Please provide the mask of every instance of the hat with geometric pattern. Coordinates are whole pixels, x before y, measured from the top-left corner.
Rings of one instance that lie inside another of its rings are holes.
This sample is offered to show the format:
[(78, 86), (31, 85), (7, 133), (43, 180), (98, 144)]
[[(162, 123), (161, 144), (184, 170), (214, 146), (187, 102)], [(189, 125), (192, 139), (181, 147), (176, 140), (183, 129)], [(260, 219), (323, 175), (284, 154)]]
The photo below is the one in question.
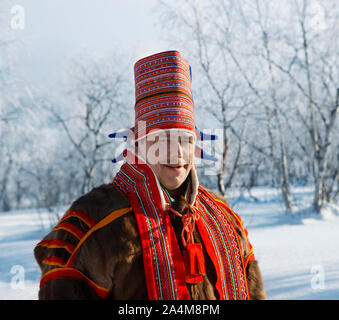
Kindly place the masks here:
[[(134, 127), (128, 130), (124, 130), (110, 134), (109, 137), (116, 138), (132, 139), (136, 141), (143, 138), (149, 134), (154, 133), (160, 130), (176, 130), (185, 131), (196, 135), (197, 140), (215, 140), (217, 136), (201, 133), (195, 126), (193, 107), (194, 107), (191, 84), (192, 80), (192, 76), (191, 67), (188, 61), (183, 58), (179, 52), (175, 50), (171, 50), (154, 54), (137, 61), (134, 66), (135, 90), (135, 123)], [(196, 146), (195, 155), (198, 157), (211, 160), (216, 160), (216, 158), (207, 154), (198, 146)], [(117, 158), (111, 161), (116, 162), (123, 159), (123, 153)]]

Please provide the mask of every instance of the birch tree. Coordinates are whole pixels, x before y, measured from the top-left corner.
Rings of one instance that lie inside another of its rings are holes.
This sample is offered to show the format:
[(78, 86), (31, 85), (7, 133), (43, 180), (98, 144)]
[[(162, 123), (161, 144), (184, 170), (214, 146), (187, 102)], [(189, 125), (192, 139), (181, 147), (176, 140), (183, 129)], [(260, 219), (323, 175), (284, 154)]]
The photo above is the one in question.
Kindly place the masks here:
[(128, 105), (128, 89), (126, 77), (126, 69), (116, 61), (109, 61), (106, 59), (99, 59), (87, 57), (83, 57), (82, 59), (73, 61), (72, 70), (70, 74), (70, 82), (67, 94), (71, 101), (71, 108), (63, 112), (54, 107), (47, 108), (60, 127), (63, 131), (70, 146), (68, 160), (78, 164), (81, 169), (83, 174), (80, 189), (82, 194), (88, 192), (98, 183), (102, 182), (103, 177), (98, 177), (95, 173), (99, 166), (105, 166), (107, 174), (105, 181), (109, 181), (110, 173), (109, 168), (112, 151), (109, 147), (111, 143), (108, 138), (108, 133), (119, 126), (120, 128), (120, 121), (128, 123), (129, 110)]
[[(339, 154), (333, 139), (338, 112), (338, 59), (338, 44), (334, 37), (339, 33), (338, 16), (338, 10), (333, 1), (327, 1), (295, 0), (290, 3), (291, 10), (294, 14), (295, 29), (293, 35), (285, 34), (282, 38), (287, 45), (293, 50), (294, 55), (283, 64), (271, 59), (270, 63), (282, 73), (296, 90), (303, 105), (300, 109), (296, 109), (296, 115), (305, 129), (308, 139), (304, 143), (299, 139), (299, 135), (295, 136), (301, 149), (310, 160), (315, 187), (313, 205), (315, 211), (319, 212), (323, 205), (326, 198), (327, 190), (332, 189), (327, 186), (338, 178), (329, 174), (331, 170), (330, 153)], [(314, 20), (318, 20), (317, 26)]]
[[(271, 180), (280, 187), (285, 207), (287, 212), (293, 211), (293, 201), (291, 193), (291, 181), (298, 183), (296, 173), (315, 186), (313, 206), (318, 213), (325, 201), (334, 201), (337, 196), (338, 172), (338, 128), (337, 124), (338, 52), (338, 7), (334, 0), (289, 0), (283, 3), (276, 1), (248, 1), (214, 0), (209, 2), (189, 0), (184, 3), (180, 2), (159, 1), (159, 13), (161, 18), (172, 31), (169, 39), (180, 48), (184, 48), (198, 75), (198, 89), (195, 95), (196, 110), (204, 114), (204, 121), (209, 114), (218, 120), (223, 130), (225, 141), (223, 147), (220, 168), (218, 172), (218, 189), (223, 193), (231, 185), (230, 181), (239, 181), (236, 174), (243, 165), (248, 165), (248, 186), (258, 183), (260, 177), (267, 184)], [(246, 176), (246, 170), (241, 170), (241, 175)], [(222, 180), (228, 175), (228, 183)], [(237, 104), (238, 110), (232, 109)]]

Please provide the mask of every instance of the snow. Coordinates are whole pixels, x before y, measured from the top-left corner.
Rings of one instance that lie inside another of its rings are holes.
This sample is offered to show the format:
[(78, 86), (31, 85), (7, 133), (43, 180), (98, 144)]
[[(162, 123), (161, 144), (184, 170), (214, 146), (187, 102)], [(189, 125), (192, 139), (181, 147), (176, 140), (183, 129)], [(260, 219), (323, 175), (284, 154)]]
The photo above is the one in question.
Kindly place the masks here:
[(243, 200), (233, 205), (233, 210), (240, 214), (249, 233), (249, 239), (254, 248), (255, 257), (258, 261), (263, 277), (268, 299), (339, 299), (339, 211), (339, 205), (325, 205), (320, 215), (310, 212), (311, 189), (305, 189), (295, 188), (293, 193), (298, 202), (300, 207), (295, 209), (294, 216), (288, 216), (284, 213), (278, 193), (274, 190), (256, 190), (255, 197), (259, 198), (259, 202), (250, 202)]
[(33, 249), (38, 242), (46, 235), (53, 224), (52, 216), (46, 212), (40, 213), (35, 210), (22, 210), (3, 213), (0, 213), (0, 300), (13, 300), (22, 299), (29, 300), (38, 298), (38, 292), (40, 276), (39, 268), (34, 259), (33, 253)]
[[(293, 188), (293, 196), (297, 205), (292, 216), (285, 216), (279, 191), (272, 188), (254, 188), (252, 194), (257, 200), (244, 193), (239, 199), (239, 190), (230, 191), (228, 196), (232, 209), (240, 215), (249, 233), (249, 238), (254, 248), (254, 252), (259, 264), (263, 277), (268, 299), (339, 299), (339, 205), (326, 205), (319, 216), (306, 209), (310, 206), (312, 199), (312, 189), (308, 187)], [(40, 271), (33, 255), (33, 248), (49, 231), (56, 223), (47, 212), (39, 212), (33, 209), (0, 213), (0, 299), (11, 300), (24, 299), (29, 300), (38, 298)]]

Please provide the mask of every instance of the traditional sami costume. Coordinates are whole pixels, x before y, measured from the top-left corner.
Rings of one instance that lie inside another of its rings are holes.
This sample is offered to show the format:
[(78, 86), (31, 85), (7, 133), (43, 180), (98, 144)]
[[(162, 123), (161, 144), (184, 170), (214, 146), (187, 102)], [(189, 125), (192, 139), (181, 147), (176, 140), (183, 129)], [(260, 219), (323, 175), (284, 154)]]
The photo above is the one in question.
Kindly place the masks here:
[[(241, 218), (229, 207), (224, 197), (199, 185), (196, 165), (193, 166), (186, 180), (173, 196), (162, 186), (149, 164), (129, 147), (112, 162), (124, 161), (111, 184), (106, 184), (94, 189), (74, 202), (65, 215), (53, 229), (35, 248), (35, 256), (42, 271), (39, 295), (40, 299), (148, 299), (154, 300), (197, 299), (265, 299), (265, 294), (261, 274)], [(114, 133), (109, 137), (127, 139), (132, 144), (160, 130), (175, 130), (193, 134), (197, 141), (204, 139), (215, 139), (214, 135), (207, 135), (197, 130), (194, 120), (191, 86), (192, 75), (189, 63), (176, 51), (165, 51), (140, 60), (134, 65), (136, 99), (134, 128)], [(215, 159), (197, 146), (195, 156), (211, 160)]]

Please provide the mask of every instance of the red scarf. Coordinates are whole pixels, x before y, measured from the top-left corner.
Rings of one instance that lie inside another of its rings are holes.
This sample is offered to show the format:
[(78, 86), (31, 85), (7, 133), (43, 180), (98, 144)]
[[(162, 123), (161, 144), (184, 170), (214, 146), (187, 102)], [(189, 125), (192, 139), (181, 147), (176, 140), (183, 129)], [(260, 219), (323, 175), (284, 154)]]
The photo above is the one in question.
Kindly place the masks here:
[[(171, 222), (169, 214), (169, 204), (165, 202), (163, 191), (152, 169), (140, 160), (137, 165), (131, 161), (133, 155), (128, 151), (127, 159), (115, 177), (113, 183), (118, 188), (128, 197), (136, 217), (141, 241), (145, 275), (149, 299), (154, 300), (172, 300), (181, 299), (186, 300), (190, 299), (186, 284), (186, 282), (199, 282), (204, 271), (199, 260), (197, 269), (193, 261), (189, 262), (199, 249), (189, 237), (191, 224), (187, 224), (186, 233), (187, 247), (192, 246), (190, 254), (182, 256)], [(203, 242), (216, 270), (217, 276), (216, 288), (221, 299), (250, 299), (249, 295), (243, 257), (239, 238), (233, 224), (221, 208), (222, 205), (227, 211), (231, 209), (215, 200), (203, 187), (195, 185), (196, 192), (192, 191), (194, 198), (190, 207), (192, 211), (192, 216), (200, 234)], [(186, 270), (189, 264), (192, 270)], [(192, 278), (186, 276), (191, 273)]]

